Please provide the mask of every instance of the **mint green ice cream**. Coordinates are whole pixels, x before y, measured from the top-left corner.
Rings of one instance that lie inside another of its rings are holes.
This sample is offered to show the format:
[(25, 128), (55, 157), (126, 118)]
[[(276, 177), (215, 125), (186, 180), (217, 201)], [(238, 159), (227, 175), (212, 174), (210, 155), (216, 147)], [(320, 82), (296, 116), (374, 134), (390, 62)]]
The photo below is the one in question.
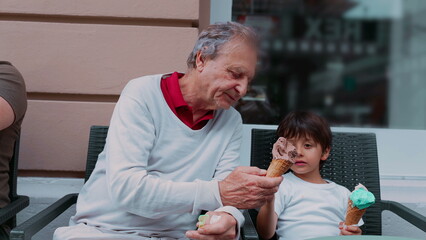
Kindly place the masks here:
[(368, 207), (375, 203), (375, 198), (373, 194), (364, 188), (358, 188), (352, 192), (350, 196), (350, 200), (352, 201), (353, 206), (358, 208), (359, 209), (363, 209)]

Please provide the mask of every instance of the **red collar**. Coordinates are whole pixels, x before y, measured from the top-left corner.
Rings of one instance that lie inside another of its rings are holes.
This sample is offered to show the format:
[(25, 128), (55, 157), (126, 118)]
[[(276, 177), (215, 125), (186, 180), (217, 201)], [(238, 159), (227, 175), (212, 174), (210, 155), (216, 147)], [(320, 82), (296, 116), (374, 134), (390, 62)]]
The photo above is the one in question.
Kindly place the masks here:
[(193, 121), (192, 107), (189, 106), (184, 99), (179, 85), (179, 79), (185, 75), (181, 73), (175, 72), (170, 75), (165, 75), (161, 81), (161, 89), (165, 99), (169, 107), (182, 122), (192, 129), (195, 130), (201, 129), (203, 127), (207, 124), (208, 120), (213, 119), (214, 115), (213, 111), (208, 112), (194, 122)]

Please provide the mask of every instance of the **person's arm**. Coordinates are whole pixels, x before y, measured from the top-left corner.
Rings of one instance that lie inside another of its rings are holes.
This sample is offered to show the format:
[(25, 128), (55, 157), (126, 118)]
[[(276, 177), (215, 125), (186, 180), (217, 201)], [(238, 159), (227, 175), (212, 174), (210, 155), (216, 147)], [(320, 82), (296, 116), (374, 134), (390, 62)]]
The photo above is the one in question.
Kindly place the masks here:
[(109, 195), (116, 205), (131, 213), (148, 218), (157, 219), (170, 214), (182, 214), (187, 213), (198, 214), (202, 210), (213, 210), (221, 206), (220, 199), (215, 198), (218, 193), (217, 181), (208, 181), (198, 180), (191, 182), (178, 182), (156, 176), (148, 173), (148, 159), (155, 145), (157, 130), (155, 129), (153, 119), (140, 91), (141, 87), (134, 82), (130, 82), (125, 88), (114, 110), (109, 129), (105, 147), (106, 157), (106, 178)]
[(256, 226), (258, 233), (261, 237), (265, 239), (269, 239), (273, 237), (274, 236), (277, 224), (278, 217), (274, 209), (274, 198), (273, 200), (266, 202), (260, 209), (257, 218), (257, 222)]
[(283, 178), (282, 177), (274, 178), (265, 178), (266, 171), (253, 167), (239, 167), (229, 175), (229, 176), (219, 183), (220, 194), (224, 207), (216, 210), (226, 212), (232, 215), (236, 221), (236, 225), (217, 227), (218, 225), (214, 226), (208, 231), (201, 230), (202, 232), (195, 233), (192, 231), (191, 239), (209, 239), (208, 236), (219, 235), (223, 237), (228, 236), (229, 230), (232, 229), (235, 233), (236, 239), (238, 239), (240, 234), (239, 230), (244, 222), (244, 218), (241, 213), (235, 207), (241, 208), (242, 209), (255, 208), (259, 207), (268, 200), (273, 202), (273, 194), (278, 191), (278, 186), (281, 182)]
[[(239, 230), (244, 223), (244, 218), (242, 214), (237, 208), (243, 209), (260, 207), (265, 201), (272, 198), (274, 193), (278, 190), (278, 186), (282, 179), (265, 178), (266, 171), (255, 167), (237, 167), (239, 164), (239, 156), (242, 137), (242, 122), (240, 117), (239, 122), (235, 128), (233, 136), (219, 162), (215, 171), (214, 179), (219, 180), (219, 197), (224, 207), (215, 210), (215, 212), (224, 212), (228, 213), (226, 217), (234, 217), (234, 221), (222, 221), (213, 226), (211, 226), (207, 229), (199, 230), (198, 232), (192, 231), (188, 231), (192, 239), (208, 239), (209, 236), (216, 236), (220, 235), (222, 240), (228, 237), (231, 231), (237, 240), (240, 234)], [(227, 226), (223, 226), (227, 223), (232, 223), (235, 225)]]
[(220, 194), (223, 205), (228, 205), (243, 209), (250, 209), (259, 208), (268, 201), (273, 200), (274, 195), (278, 190), (279, 186), (283, 179), (282, 177), (270, 178), (265, 176), (267, 171), (256, 167), (250, 167), (242, 166), (237, 168), (228, 176), (223, 180), (219, 182), (219, 186)]
[(241, 209), (249, 209), (258, 208), (263, 205), (266, 201), (271, 200), (276, 192), (278, 191), (278, 187), (282, 180), (282, 178), (265, 178), (266, 170), (263, 170), (256, 167), (249, 167), (245, 166), (237, 167), (240, 163), (239, 155), (242, 136), (242, 123), (240, 117), (240, 123), (234, 132), (232, 139), (229, 144), (216, 169), (214, 179), (219, 180), (219, 186), (220, 198), (224, 206), (232, 206)]
[(232, 126), (234, 131), (233, 132), (231, 140), (229, 142), (216, 167), (213, 179), (220, 181), (224, 179), (234, 170), (240, 165), (240, 149), (242, 141), (242, 135), (243, 129), (242, 120), (240, 116), (232, 118), (236, 119), (234, 125)]
[[(144, 100), (145, 95), (140, 91), (141, 87), (132, 82), (127, 85), (115, 107), (106, 141), (106, 173), (108, 189), (110, 195), (115, 204), (131, 213), (145, 217), (155, 219), (171, 214), (182, 214), (186, 213), (197, 214), (202, 210), (212, 211), (224, 205), (234, 206), (241, 208), (240, 206), (221, 201), (221, 196), (217, 179), (209, 180), (197, 180), (193, 182), (177, 182), (148, 174), (148, 160), (154, 146), (158, 132), (155, 128), (153, 119), (150, 110)], [(274, 191), (272, 188), (262, 192), (264, 181), (268, 182), (265, 177), (254, 176), (258, 179), (240, 178), (226, 185), (242, 189), (238, 198), (249, 197), (254, 200), (250, 202), (250, 207), (264, 203), (266, 194), (258, 193)], [(240, 171), (234, 171), (232, 175), (254, 175)], [(234, 146), (239, 141), (232, 141), (234, 151), (239, 151), (239, 147)]]
[[(200, 232), (194, 233), (196, 235), (188, 235), (195, 237), (194, 239), (202, 239), (203, 235), (215, 235), (220, 234), (222, 239), (226, 239), (227, 237), (232, 236), (236, 239), (239, 239), (240, 233), (240, 228), (245, 222), (243, 214), (239, 210), (233, 206), (225, 205), (225, 206), (215, 210), (215, 214), (216, 213), (226, 212), (225, 217), (232, 217), (234, 221), (225, 221), (221, 222), (214, 226), (210, 226), (206, 229), (200, 230)], [(240, 149), (242, 138), (242, 121), (240, 116), (239, 121), (234, 131), (232, 138), (227, 147), (225, 152), (222, 157), (215, 170), (215, 174), (213, 179), (218, 180), (222, 180), (226, 177), (239, 165), (240, 155)], [(219, 185), (218, 186), (218, 198), (222, 198), (220, 196)], [(221, 226), (218, 224), (225, 224), (227, 223), (233, 225), (227, 225)], [(195, 238), (200, 236), (201, 238)]]
[(15, 117), (14, 112), (12, 108), (8, 102), (2, 97), (0, 95), (0, 131), (10, 126), (13, 122)]
[(20, 119), (25, 115), (27, 104), (27, 100), (24, 80), (22, 76), (16, 68), (10, 64), (0, 61), (0, 131), (8, 127)]

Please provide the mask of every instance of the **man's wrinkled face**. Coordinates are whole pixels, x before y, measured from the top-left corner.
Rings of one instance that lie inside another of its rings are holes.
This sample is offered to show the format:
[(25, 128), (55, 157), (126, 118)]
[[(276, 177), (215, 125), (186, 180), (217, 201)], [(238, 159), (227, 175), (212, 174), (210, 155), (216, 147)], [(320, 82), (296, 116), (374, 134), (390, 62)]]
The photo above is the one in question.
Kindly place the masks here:
[(257, 62), (257, 51), (240, 39), (234, 39), (222, 46), (217, 57), (212, 60), (208, 59), (201, 61), (197, 61), (197, 69), (200, 73), (201, 90), (206, 94), (203, 97), (203, 105), (205, 109), (213, 110), (218, 109), (228, 109), (242, 97), (246, 94), (248, 86), (254, 76)]

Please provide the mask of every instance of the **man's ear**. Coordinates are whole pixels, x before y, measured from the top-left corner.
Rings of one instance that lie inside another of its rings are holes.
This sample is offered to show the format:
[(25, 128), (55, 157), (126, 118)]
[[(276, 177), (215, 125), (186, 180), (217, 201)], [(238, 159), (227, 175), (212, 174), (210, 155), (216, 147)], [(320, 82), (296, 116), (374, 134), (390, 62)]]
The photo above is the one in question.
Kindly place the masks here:
[(196, 57), (196, 69), (200, 72), (202, 72), (205, 66), (205, 60), (202, 56), (201, 54), (201, 50), (197, 52)]
[(325, 149), (325, 152), (324, 150), (321, 156), (321, 160), (326, 160), (329, 156), (330, 152), (330, 148), (326, 148), (328, 149)]

